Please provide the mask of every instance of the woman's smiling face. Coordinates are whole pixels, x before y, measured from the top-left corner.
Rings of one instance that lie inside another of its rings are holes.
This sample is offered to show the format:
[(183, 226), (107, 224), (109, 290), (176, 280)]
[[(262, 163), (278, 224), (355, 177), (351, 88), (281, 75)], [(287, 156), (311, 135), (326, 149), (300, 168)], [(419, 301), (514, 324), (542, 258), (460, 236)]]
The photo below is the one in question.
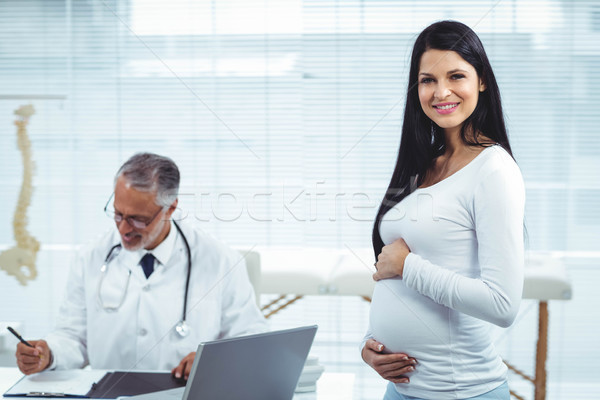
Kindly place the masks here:
[(418, 80), (418, 91), (421, 107), (427, 116), (447, 133), (455, 131), (459, 132), (465, 121), (473, 112), (476, 108), (480, 92), (485, 91), (485, 86), (473, 66), (466, 61), (456, 52), (447, 50), (428, 49), (422, 56), (420, 62)]

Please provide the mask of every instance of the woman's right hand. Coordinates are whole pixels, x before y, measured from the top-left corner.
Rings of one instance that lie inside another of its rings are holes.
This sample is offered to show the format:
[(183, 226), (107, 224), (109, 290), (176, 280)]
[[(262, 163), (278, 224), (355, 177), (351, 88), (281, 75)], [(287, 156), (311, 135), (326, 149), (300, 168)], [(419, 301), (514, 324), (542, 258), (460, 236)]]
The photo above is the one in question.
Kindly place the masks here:
[(409, 379), (405, 374), (414, 371), (417, 360), (402, 353), (393, 353), (383, 354), (384, 345), (372, 339), (368, 339), (362, 350), (362, 359), (375, 370), (381, 377), (394, 383), (409, 383)]

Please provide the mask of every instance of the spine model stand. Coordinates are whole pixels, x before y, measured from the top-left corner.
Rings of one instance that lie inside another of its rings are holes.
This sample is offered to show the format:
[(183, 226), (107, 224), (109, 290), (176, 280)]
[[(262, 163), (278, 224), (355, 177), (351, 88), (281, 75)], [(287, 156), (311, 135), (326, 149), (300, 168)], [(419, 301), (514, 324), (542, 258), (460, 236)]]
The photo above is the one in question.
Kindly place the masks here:
[(13, 231), (16, 245), (0, 253), (0, 268), (16, 278), (21, 285), (26, 285), (27, 281), (35, 279), (37, 275), (36, 264), (36, 257), (41, 244), (27, 230), (27, 209), (30, 205), (33, 191), (33, 177), (35, 166), (32, 158), (31, 145), (26, 129), (30, 118), (35, 112), (33, 105), (22, 106), (14, 112), (18, 119), (14, 122), (17, 127), (17, 144), (22, 155), (23, 169), (23, 180), (13, 219)]

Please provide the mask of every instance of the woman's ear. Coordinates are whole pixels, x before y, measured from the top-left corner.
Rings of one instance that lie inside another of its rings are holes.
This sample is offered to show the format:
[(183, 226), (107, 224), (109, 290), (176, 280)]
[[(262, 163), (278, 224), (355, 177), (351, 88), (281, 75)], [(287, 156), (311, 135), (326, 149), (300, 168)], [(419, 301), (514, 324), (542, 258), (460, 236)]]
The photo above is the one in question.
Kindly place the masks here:
[(480, 92), (484, 92), (486, 90), (486, 86), (484, 82), (483, 83), (483, 79), (480, 78), (479, 81), (479, 90)]

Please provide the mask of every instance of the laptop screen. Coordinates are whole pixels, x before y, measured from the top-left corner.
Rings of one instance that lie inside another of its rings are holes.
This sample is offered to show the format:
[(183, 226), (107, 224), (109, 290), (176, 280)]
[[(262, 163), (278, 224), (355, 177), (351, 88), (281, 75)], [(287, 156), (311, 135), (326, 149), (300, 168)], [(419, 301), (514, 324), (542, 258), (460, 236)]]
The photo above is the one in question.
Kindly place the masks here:
[(182, 400), (192, 400), (215, 399), (223, 400), (234, 399), (256, 400), (275, 399), (292, 399), (299, 378), (316, 333), (317, 325), (269, 332), (216, 341), (206, 342), (199, 345), (194, 362)]

